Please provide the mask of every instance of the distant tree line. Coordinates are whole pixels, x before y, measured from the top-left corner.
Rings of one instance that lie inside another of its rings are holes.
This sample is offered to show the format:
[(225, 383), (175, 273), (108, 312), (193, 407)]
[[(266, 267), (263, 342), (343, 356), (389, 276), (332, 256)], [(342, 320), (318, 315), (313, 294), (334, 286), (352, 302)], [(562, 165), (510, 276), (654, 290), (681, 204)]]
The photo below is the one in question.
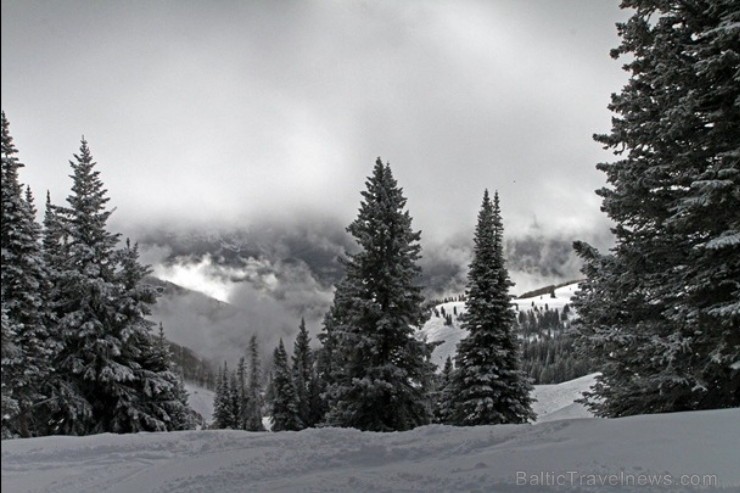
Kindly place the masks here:
[(555, 298), (555, 291), (556, 289), (581, 282), (581, 280), (573, 280), (569, 281), (566, 281), (558, 284), (546, 286), (541, 288), (526, 292), (521, 294), (516, 297), (520, 299), (532, 298), (537, 296), (550, 295), (550, 297)]
[(572, 334), (560, 332), (552, 336), (545, 335), (541, 337), (523, 339), (521, 343), (522, 349), (522, 368), (535, 384), (555, 384), (574, 379), (594, 372), (598, 367), (596, 362), (580, 353), (577, 349), (575, 343), (575, 338)]

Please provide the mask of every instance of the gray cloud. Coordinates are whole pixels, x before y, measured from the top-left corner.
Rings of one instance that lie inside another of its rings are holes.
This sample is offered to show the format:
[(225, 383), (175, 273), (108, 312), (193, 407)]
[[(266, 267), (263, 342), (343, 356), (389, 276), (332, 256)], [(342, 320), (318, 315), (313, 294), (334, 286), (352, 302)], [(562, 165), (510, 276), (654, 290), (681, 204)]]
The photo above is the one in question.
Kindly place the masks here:
[[(142, 259), (152, 262), (155, 276), (192, 289), (197, 289), (229, 303), (225, 305), (191, 291), (163, 297), (157, 305), (153, 318), (164, 322), (173, 341), (196, 349), (211, 359), (235, 361), (244, 352), (250, 334), (257, 334), (268, 352), (281, 337), (291, 344), (301, 317), (305, 317), (310, 332), (315, 336), (320, 329), (323, 316), (333, 299), (333, 286), (343, 275), (339, 257), (358, 248), (339, 222), (314, 225), (310, 222), (302, 224), (273, 222), (245, 230), (201, 231), (193, 230), (153, 231), (139, 230), (142, 239)], [(545, 234), (534, 222), (522, 236), (507, 237), (505, 253), (511, 277), (516, 284), (513, 293), (520, 293), (547, 285), (580, 278), (580, 262), (571, 248), (574, 239), (584, 239), (603, 249), (612, 240), (606, 229), (595, 235), (587, 232), (577, 236)], [(468, 265), (472, 256), (472, 226), (469, 231), (444, 242), (423, 242), (420, 283), (428, 300), (461, 294), (465, 289)]]
[[(197, 292), (186, 290), (167, 290), (159, 299), (153, 310), (152, 320), (164, 322), (168, 338), (177, 343), (194, 349), (207, 358), (215, 362), (226, 360), (234, 364), (239, 357), (244, 355), (251, 335), (256, 335), (262, 347), (263, 356), (267, 358), (281, 337), (290, 345), (296, 333), (300, 319), (304, 317), (311, 332), (316, 333), (323, 315), (333, 296), (333, 289), (319, 284), (304, 264), (296, 262), (290, 264), (249, 258), (242, 269), (228, 268), (233, 273), (237, 272), (241, 275), (237, 281), (223, 278), (223, 267), (208, 261), (207, 266), (201, 273), (207, 284), (219, 285), (228, 287), (228, 303), (221, 302)], [(169, 264), (173, 268), (188, 268), (188, 259), (179, 258)]]
[(614, 3), (585, 0), (552, 1), (370, 2), (120, 2), (8, 0), (2, 3), (2, 100), (27, 169), (23, 177), (39, 194), (48, 188), (58, 203), (68, 194), (68, 160), (85, 132), (118, 211), (115, 217), (121, 224), (172, 222), (211, 224), (249, 223), (266, 218), (286, 219), (303, 212), (336, 218), (344, 225), (352, 219), (362, 184), (378, 154), (390, 161), (409, 198), (411, 212), (428, 240), (445, 240), (461, 230), (460, 221), (475, 214), (483, 187), (500, 189), (509, 231), (529, 223), (533, 215), (554, 229), (587, 226), (602, 219), (593, 190), (604, 182), (593, 164), (608, 157), (589, 137), (609, 125), (608, 95), (625, 81), (618, 64), (608, 58), (608, 50), (617, 44), (614, 22), (625, 16)]

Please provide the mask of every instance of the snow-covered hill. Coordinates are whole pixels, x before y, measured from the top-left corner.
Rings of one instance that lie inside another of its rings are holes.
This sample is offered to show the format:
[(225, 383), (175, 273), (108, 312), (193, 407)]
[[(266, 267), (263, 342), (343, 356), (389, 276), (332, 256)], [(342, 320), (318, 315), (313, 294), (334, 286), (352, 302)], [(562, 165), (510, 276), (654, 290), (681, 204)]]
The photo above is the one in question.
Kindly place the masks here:
[(86, 437), (52, 437), (7, 441), (2, 445), (2, 490), (15, 493), (32, 492), (78, 493), (97, 492), (121, 493), (126, 492), (428, 492), (475, 491), (484, 492), (613, 491), (665, 491), (655, 485), (672, 483), (669, 491), (686, 491), (685, 483), (719, 485), (730, 491), (740, 490), (740, 470), (737, 466), (737, 445), (740, 441), (740, 408), (615, 419), (568, 420), (529, 425), (508, 425), (459, 428), (435, 425), (398, 433), (372, 433), (330, 428), (278, 433), (231, 431), (202, 431), (125, 435), (104, 434)]
[(584, 418), (593, 417), (592, 413), (583, 405), (574, 401), (582, 397), (582, 393), (590, 388), (595, 381), (596, 373), (569, 381), (552, 385), (535, 385), (533, 395), (536, 400), (532, 407), (536, 415), (538, 423), (565, 419)]
[(203, 418), (206, 424), (209, 424), (213, 422), (213, 405), (215, 396), (214, 392), (205, 388), (196, 385), (190, 382), (185, 382), (185, 388), (188, 394), (188, 402), (191, 408)]
[[(437, 305), (436, 309), (440, 316), (433, 315), (420, 330), (419, 335), (426, 338), (428, 342), (445, 341), (436, 348), (432, 356), (432, 361), (441, 368), (448, 356), (454, 357), (458, 342), (467, 335), (467, 331), (461, 329), (458, 317), (465, 312), (465, 303), (461, 301), (454, 301)], [(525, 298), (517, 298), (511, 301), (516, 305), (517, 310), (529, 310), (535, 307), (541, 311), (547, 308), (562, 311), (565, 305), (571, 303), (571, 299), (578, 289), (578, 283), (573, 283), (555, 289), (554, 298), (548, 294)], [(445, 319), (443, 313), (452, 315), (452, 325), (445, 325)]]

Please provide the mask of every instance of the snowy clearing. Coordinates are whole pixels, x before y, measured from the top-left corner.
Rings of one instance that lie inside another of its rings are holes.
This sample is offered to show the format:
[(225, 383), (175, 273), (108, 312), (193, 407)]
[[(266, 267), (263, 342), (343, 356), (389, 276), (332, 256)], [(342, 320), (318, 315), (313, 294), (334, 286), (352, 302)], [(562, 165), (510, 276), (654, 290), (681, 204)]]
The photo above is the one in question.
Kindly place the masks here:
[[(278, 433), (252, 433), (241, 431), (199, 431), (126, 435), (105, 434), (86, 437), (49, 437), (2, 442), (2, 490), (12, 492), (242, 492), (431, 492), (464, 491), (528, 492), (557, 491), (554, 481), (576, 491), (655, 491), (661, 488), (623, 486), (642, 481), (673, 482), (669, 491), (686, 491), (681, 482), (712, 481), (735, 492), (740, 486), (740, 470), (736, 461), (740, 436), (740, 409), (643, 416), (611, 420), (594, 419), (557, 421), (531, 425), (509, 425), (460, 428), (438, 425), (425, 426), (409, 432), (373, 433), (330, 428)], [(590, 487), (591, 482), (602, 480), (619, 484)]]

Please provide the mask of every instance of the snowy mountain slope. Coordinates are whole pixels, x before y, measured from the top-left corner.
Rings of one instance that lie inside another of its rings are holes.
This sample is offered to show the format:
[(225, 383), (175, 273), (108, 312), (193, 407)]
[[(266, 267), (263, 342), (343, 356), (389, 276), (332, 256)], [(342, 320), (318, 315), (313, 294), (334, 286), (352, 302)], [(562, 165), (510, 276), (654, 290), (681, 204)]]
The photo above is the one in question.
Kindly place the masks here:
[[(452, 314), (453, 325), (445, 325), (445, 317), (432, 315), (419, 332), (419, 337), (426, 337), (428, 342), (445, 341), (436, 348), (432, 356), (432, 362), (442, 368), (448, 355), (454, 358), (458, 341), (467, 335), (466, 331), (460, 329), (459, 315), (465, 312), (465, 303), (460, 301), (454, 301), (437, 305), (436, 309), (439, 314)], [(543, 295), (526, 298), (518, 298), (511, 301), (520, 310), (528, 310), (536, 307), (540, 310), (547, 308), (561, 311), (565, 305), (571, 303), (571, 299), (578, 288), (578, 283), (572, 283), (554, 290), (555, 298), (548, 295)]]
[(585, 418), (593, 417), (592, 413), (581, 404), (573, 402), (582, 397), (582, 393), (590, 388), (595, 382), (595, 377), (599, 374), (596, 373), (555, 385), (535, 385), (533, 395), (536, 400), (532, 407), (537, 416), (537, 423), (564, 419)]
[(682, 482), (713, 482), (735, 492), (740, 488), (740, 470), (737, 466), (737, 445), (740, 441), (740, 409), (643, 416), (610, 420), (571, 420), (529, 425), (508, 425), (459, 428), (435, 425), (394, 433), (371, 433), (354, 430), (329, 428), (277, 433), (252, 433), (240, 431), (203, 431), (122, 435), (105, 434), (86, 437), (46, 437), (2, 442), (2, 490), (16, 493), (31, 492), (219, 492), (445, 492), (456, 491), (537, 492), (560, 491), (664, 491), (654, 486), (623, 487), (645, 481), (673, 484), (669, 491), (687, 491)]
[(199, 386), (191, 382), (185, 382), (185, 388), (188, 394), (188, 403), (193, 410), (202, 416), (206, 423), (209, 424), (213, 422), (213, 407), (215, 392)]

